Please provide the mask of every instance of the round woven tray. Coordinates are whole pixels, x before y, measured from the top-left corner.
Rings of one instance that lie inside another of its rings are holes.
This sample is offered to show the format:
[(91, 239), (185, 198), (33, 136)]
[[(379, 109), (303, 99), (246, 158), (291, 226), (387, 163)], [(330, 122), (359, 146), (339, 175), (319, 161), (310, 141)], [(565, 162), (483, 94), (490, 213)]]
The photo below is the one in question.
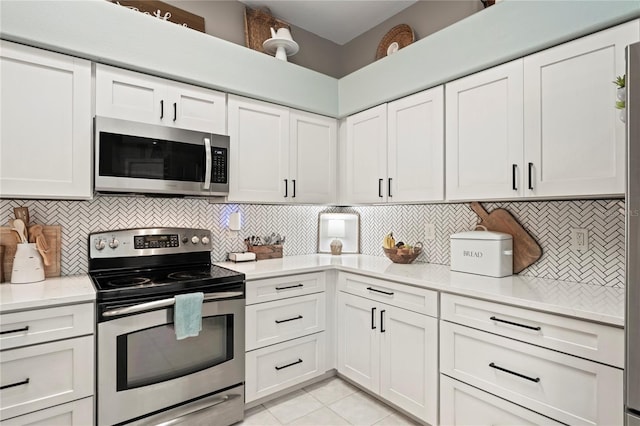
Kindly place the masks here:
[(394, 27), (384, 36), (380, 42), (376, 52), (376, 60), (380, 59), (388, 55), (389, 48), (393, 43), (397, 43), (398, 50), (414, 42), (415, 41), (413, 29), (408, 24), (401, 24)]

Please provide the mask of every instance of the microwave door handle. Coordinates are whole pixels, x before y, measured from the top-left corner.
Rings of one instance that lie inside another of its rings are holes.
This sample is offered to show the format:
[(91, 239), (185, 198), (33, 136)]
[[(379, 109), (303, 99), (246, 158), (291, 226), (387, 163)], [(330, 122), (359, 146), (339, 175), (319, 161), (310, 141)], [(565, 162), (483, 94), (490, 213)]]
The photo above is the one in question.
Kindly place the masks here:
[(205, 168), (205, 172), (203, 188), (205, 190), (209, 190), (210, 188), (212, 168), (211, 140), (207, 137), (204, 138), (205, 156), (205, 161), (206, 163)]
[[(107, 311), (103, 312), (102, 316), (107, 317), (112, 317), (129, 314), (142, 312), (163, 307), (173, 306), (175, 303), (175, 298), (171, 298), (163, 299), (155, 301), (143, 303)], [(226, 292), (205, 293), (203, 301), (211, 301), (228, 298), (243, 296), (245, 292), (239, 291), (230, 291)]]

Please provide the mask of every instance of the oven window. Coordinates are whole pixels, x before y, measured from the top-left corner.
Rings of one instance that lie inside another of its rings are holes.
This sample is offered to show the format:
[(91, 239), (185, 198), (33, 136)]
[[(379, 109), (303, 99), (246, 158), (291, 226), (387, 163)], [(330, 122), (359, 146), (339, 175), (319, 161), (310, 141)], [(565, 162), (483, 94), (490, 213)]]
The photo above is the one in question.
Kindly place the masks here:
[(204, 182), (205, 164), (204, 145), (200, 145), (116, 134), (101, 132), (100, 136), (99, 171), (100, 175), (105, 176), (168, 180), (192, 182)]
[(149, 385), (187, 375), (225, 362), (233, 358), (233, 314), (205, 317), (202, 320), (202, 329), (198, 336), (177, 340), (172, 323), (162, 325), (123, 335), (117, 337), (117, 390), (120, 391)]

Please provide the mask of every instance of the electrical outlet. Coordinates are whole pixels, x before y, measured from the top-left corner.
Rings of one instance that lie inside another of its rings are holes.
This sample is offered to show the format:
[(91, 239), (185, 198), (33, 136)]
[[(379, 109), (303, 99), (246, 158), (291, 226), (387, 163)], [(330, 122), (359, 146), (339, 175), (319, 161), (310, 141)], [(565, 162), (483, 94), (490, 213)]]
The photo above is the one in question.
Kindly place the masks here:
[(432, 223), (425, 223), (425, 230), (424, 234), (425, 236), (425, 240), (435, 240), (435, 225)]
[(587, 229), (574, 228), (570, 228), (570, 239), (571, 245), (570, 247), (572, 251), (584, 252), (589, 250), (588, 233)]

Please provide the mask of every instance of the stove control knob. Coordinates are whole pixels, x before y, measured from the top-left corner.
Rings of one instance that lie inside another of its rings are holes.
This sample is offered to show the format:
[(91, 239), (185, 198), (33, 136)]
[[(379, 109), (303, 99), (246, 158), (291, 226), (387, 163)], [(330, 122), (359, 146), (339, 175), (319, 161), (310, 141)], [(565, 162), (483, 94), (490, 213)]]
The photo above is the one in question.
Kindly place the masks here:
[(193, 237), (192, 235), (191, 242), (194, 244), (196, 244), (200, 242), (200, 241), (199, 237), (194, 235)]
[(99, 238), (95, 240), (95, 248), (100, 251), (104, 249), (106, 246), (106, 240), (101, 238)]
[(183, 236), (182, 239), (182, 243), (186, 244), (186, 242), (187, 244), (189, 240), (187, 236)]
[(119, 241), (115, 238), (113, 238), (109, 243), (109, 247), (112, 249), (116, 249), (119, 245)]
[(210, 240), (207, 236), (203, 236), (201, 240), (202, 244), (204, 245), (208, 245), (210, 241)]

